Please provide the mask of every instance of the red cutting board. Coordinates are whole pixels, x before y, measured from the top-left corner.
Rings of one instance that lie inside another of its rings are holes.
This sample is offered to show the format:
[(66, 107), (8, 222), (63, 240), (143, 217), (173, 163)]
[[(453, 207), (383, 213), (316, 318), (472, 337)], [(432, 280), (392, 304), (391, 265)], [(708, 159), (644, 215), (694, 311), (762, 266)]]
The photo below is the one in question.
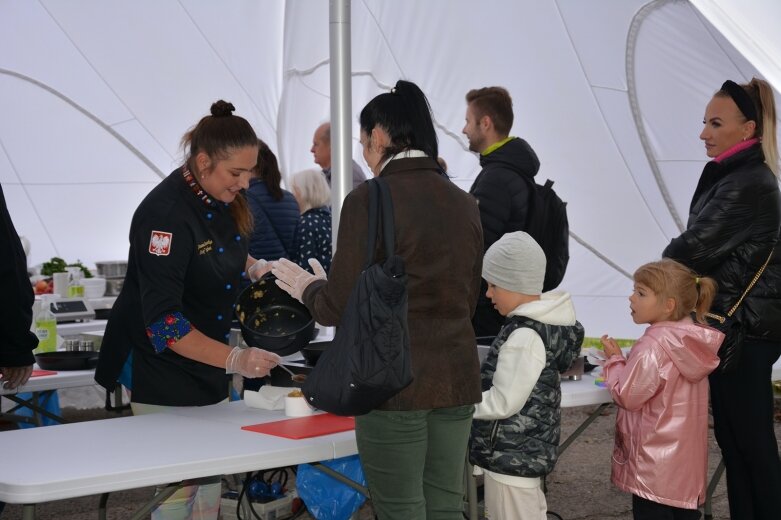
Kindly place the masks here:
[(36, 377), (52, 375), (56, 375), (57, 373), (56, 371), (46, 370), (36, 369), (34, 370), (33, 370), (30, 377)]
[(338, 416), (329, 413), (314, 415), (246, 426), (240, 429), (292, 439), (302, 439), (353, 430), (355, 426), (354, 418)]

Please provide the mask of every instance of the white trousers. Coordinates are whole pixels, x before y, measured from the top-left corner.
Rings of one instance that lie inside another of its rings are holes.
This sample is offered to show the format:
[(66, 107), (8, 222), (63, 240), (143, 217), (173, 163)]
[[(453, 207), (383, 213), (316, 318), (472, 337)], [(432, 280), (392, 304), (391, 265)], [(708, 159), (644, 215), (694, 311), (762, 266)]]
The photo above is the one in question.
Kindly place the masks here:
[(490, 520), (547, 520), (547, 505), (544, 493), (542, 492), (540, 479), (536, 479), (538, 484), (533, 487), (518, 487), (499, 482), (485, 472), (484, 477), (484, 491), (485, 519)]

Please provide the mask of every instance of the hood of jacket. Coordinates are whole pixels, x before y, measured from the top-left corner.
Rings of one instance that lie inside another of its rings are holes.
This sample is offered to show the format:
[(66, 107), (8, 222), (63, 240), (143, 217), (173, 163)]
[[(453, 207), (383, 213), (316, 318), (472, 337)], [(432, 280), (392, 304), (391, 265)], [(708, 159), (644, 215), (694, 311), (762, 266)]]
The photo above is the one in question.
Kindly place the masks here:
[(520, 305), (510, 312), (508, 316), (524, 316), (546, 324), (553, 325), (570, 326), (576, 323), (575, 309), (570, 294), (566, 292), (559, 291), (540, 294), (540, 299)]
[(540, 167), (540, 163), (536, 154), (529, 144), (523, 139), (514, 137), (500, 147), (486, 155), (480, 155), (480, 164), (483, 169), (494, 166), (498, 166), (532, 178), (538, 173)]
[(677, 322), (661, 322), (651, 325), (646, 331), (646, 335), (656, 340), (663, 350), (669, 355), (672, 362), (684, 378), (693, 383), (700, 381), (713, 371), (719, 363), (717, 352), (724, 338), (724, 334), (713, 328), (696, 323), (679, 321)]

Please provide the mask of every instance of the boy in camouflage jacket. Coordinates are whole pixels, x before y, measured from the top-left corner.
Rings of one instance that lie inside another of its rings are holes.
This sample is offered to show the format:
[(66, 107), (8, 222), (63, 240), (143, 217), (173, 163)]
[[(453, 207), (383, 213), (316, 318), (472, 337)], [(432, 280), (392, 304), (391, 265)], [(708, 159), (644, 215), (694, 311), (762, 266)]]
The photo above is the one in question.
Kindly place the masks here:
[(565, 371), (579, 355), (584, 333), (582, 325), (576, 321), (574, 309), (569, 293), (563, 292), (542, 293), (546, 261), (544, 253), (538, 244), (526, 232), (513, 232), (505, 235), (487, 250), (483, 264), (483, 277), (488, 283), (487, 297), (491, 299), (495, 308), (506, 317), (505, 324), (494, 341), (481, 369), (482, 385), (482, 402), (476, 406), (470, 440), (470, 460), (478, 472), (484, 473), (486, 519), (546, 520), (547, 505), (541, 487), (541, 478), (552, 471), (556, 460), (560, 434), (560, 372)]

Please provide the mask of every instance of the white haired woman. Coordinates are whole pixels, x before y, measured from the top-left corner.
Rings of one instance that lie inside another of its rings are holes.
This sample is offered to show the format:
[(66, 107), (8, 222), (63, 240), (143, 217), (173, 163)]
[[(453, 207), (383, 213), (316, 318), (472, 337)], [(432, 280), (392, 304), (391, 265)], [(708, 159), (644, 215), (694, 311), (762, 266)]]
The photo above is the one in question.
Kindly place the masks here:
[(321, 171), (310, 169), (296, 173), (291, 180), (291, 189), (298, 203), (301, 215), (294, 234), (293, 243), (290, 253), (290, 259), (303, 268), (312, 271), (307, 259), (316, 258), (327, 272), (330, 268), (332, 256), (332, 223), (330, 207), (330, 189), (326, 180)]

